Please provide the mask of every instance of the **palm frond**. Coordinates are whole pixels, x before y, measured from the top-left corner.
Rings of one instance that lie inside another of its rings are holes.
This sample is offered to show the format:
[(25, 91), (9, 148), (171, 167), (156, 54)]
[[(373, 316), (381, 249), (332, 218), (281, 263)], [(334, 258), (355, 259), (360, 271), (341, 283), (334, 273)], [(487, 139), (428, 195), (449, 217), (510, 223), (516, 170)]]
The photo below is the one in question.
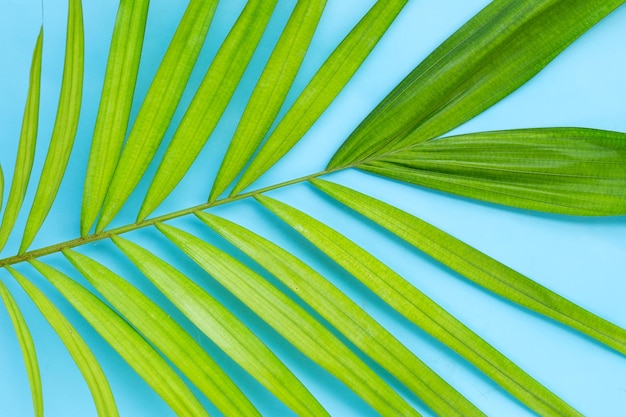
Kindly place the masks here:
[[(324, 169), (250, 191), (251, 187), (305, 137), (355, 76), (410, 4), (405, 0), (376, 1), (355, 18), (356, 23), (315, 69), (308, 61), (336, 4), (322, 0), (251, 0), (239, 5), (213, 0), (189, 0), (144, 98), (138, 87), (144, 81), (142, 69), (150, 43), (153, 2), (122, 0), (117, 10), (99, 104), (83, 92), (83, 79), (90, 80), (83, 22), (89, 31), (91, 16), (80, 0), (69, 0), (65, 60), (56, 118), (39, 178), (30, 178), (38, 166), (35, 144), (44, 116), (39, 114), (39, 97), (45, 97), (46, 50), (41, 29), (32, 58), (29, 87), (9, 193), (0, 232), (0, 296), (7, 308), (26, 365), (35, 416), (42, 416), (46, 385), (37, 360), (42, 351), (20, 298), (14, 292), (23, 290), (66, 347), (90, 389), (98, 416), (118, 415), (117, 393), (94, 343), (61, 304), (66, 302), (115, 350), (176, 415), (202, 416), (216, 413), (231, 416), (293, 413), (307, 417), (338, 414), (311, 380), (321, 378), (349, 398), (345, 404), (385, 416), (430, 414), (468, 416), (489, 414), (483, 403), (387, 325), (375, 309), (385, 310), (411, 334), (425, 340), (531, 412), (542, 415), (585, 416), (584, 402), (563, 393), (535, 369), (528, 369), (418, 285), (412, 276), (396, 271), (393, 262), (376, 256), (378, 241), (363, 244), (321, 217), (305, 200), (294, 205), (266, 195), (280, 188), (306, 189), (348, 218), (399, 242), (411, 254), (424, 253), (442, 267), (507, 300), (595, 339), (622, 357), (626, 352), (626, 329), (571, 301), (440, 228), (371, 195), (319, 177), (356, 167), (364, 182), (381, 181), (389, 187), (404, 183), (407, 196), (421, 193), (419, 186), (505, 206), (567, 215), (626, 216), (626, 134), (589, 128), (510, 129), (441, 137), (508, 96), (624, 1), (552, 0), (541, 2), (495, 0), (448, 38), (387, 95), (344, 141)], [(72, 238), (28, 251), (39, 231), (59, 219), (54, 209), (71, 194), (61, 188), (62, 182), (85, 176), (81, 198), (67, 198), (74, 217)], [(275, 231), (272, 237), (244, 225), (249, 212)], [(190, 187), (195, 199), (170, 205), (182, 187)], [(26, 221), (19, 248), (8, 239), (21, 220)], [(212, 165), (216, 179), (195, 169), (199, 165)], [(233, 27), (223, 28), (221, 18), (231, 12)], [(0, 204), (4, 203), (4, 176), (0, 169)], [(69, 159), (84, 158), (86, 174)], [(209, 63), (202, 53), (209, 47), (216, 51)], [(234, 223), (227, 215), (249, 209)], [(361, 300), (358, 292), (376, 303), (376, 309)], [(31, 197), (26, 190), (33, 181), (39, 184)], [(92, 126), (91, 132), (78, 130), (79, 123)], [(93, 132), (91, 140), (74, 141)], [(231, 133), (220, 126), (230, 122)]]

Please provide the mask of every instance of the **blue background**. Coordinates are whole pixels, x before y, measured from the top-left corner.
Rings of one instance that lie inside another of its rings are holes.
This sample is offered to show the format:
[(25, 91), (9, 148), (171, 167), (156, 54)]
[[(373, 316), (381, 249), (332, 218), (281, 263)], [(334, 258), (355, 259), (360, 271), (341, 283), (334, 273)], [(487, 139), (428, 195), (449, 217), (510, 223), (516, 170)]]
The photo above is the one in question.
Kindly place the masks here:
[[(329, 201), (304, 184), (275, 191), (271, 195), (304, 210), (344, 232), (412, 282), (551, 389), (588, 416), (621, 416), (626, 408), (626, 362), (623, 357), (582, 336), (492, 296)], [(612, 322), (626, 328), (626, 238), (626, 218), (573, 218), (508, 209), (392, 182), (354, 171), (345, 171), (330, 178), (387, 201), (425, 219)], [(623, 6), (580, 39), (523, 88), (475, 119), (457, 129), (455, 133), (527, 127), (577, 126), (626, 131), (626, 82), (622, 76), (626, 65), (626, 10)], [(342, 94), (294, 150), (253, 187), (265, 186), (322, 170), (335, 149), (378, 102), (435, 47), (488, 2), (452, 0), (433, 2), (412, 0)], [(452, 353), (389, 311), (336, 267), (253, 203), (245, 201), (212, 210), (269, 237), (298, 254), (332, 279), (446, 379), (491, 416), (524, 416), (530, 413)], [(85, 2), (86, 72), (82, 120), (69, 168), (74, 174), (64, 179), (59, 198), (32, 249), (76, 237), (83, 179), (117, 3), (108, 1)], [(31, 54), (41, 20), (41, 2), (28, 0), (4, 0), (0, 10), (0, 162), (10, 185), (27, 85)], [(204, 202), (217, 168), (255, 81), (296, 1), (280, 0), (269, 29), (225, 116), (189, 176), (157, 212), (162, 213)], [(86, 385), (57, 337), (16, 284), (1, 272), (23, 309), (35, 338), (41, 367), (47, 416), (90, 416), (96, 414)], [(70, 317), (89, 342), (108, 375), (122, 416), (167, 416), (173, 414), (73, 310), (28, 268), (23, 268)], [(224, 292), (216, 294), (243, 317), (291, 367), (334, 416), (376, 415), (359, 399), (298, 354)], [(40, 174), (54, 118), (62, 69), (67, 1), (58, 0), (44, 1), (45, 32), (40, 133), (34, 175)], [(329, 0), (322, 22), (287, 102), (291, 103), (329, 53), (374, 2), (359, 0)], [(0, 307), (0, 416), (31, 415), (30, 394), (19, 350), (6, 310)], [(152, 2), (133, 115), (138, 107), (187, 2), (156, 0)], [(227, 0), (219, 6), (215, 21), (181, 106), (187, 105), (218, 47), (245, 1)], [(265, 415), (290, 415), (287, 410), (233, 364), (203, 336), (192, 330), (192, 335), (224, 365)], [(101, 242), (80, 250), (110, 265), (160, 302), (187, 327), (188, 323), (105, 242)], [(157, 238), (157, 233), (147, 230), (129, 235), (193, 275), (200, 271)], [(120, 225), (133, 221), (137, 204), (144, 197), (140, 190), (114, 223)], [(218, 242), (191, 218), (172, 222)], [(51, 256), (46, 261), (70, 273), (72, 269), (59, 257)], [(13, 255), (19, 242), (15, 235), (0, 257)], [(21, 214), (16, 234), (23, 228), (27, 212)], [(422, 413), (429, 414), (417, 400), (408, 397)], [(35, 187), (32, 183), (25, 205), (31, 201)], [(179, 110), (174, 125), (183, 115)]]

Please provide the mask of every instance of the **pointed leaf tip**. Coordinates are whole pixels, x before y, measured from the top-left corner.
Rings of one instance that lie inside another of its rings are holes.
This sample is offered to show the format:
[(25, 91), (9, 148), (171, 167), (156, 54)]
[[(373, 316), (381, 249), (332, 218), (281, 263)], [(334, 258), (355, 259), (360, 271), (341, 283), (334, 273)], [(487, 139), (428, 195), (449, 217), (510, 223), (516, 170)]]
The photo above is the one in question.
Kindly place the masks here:
[(626, 330), (584, 309), (536, 282), (434, 226), (408, 213), (388, 204), (344, 186), (328, 181), (316, 179), (311, 181), (320, 190), (398, 236), (416, 248), (477, 284), (500, 296), (526, 308), (544, 315), (571, 327), (601, 342), (621, 353), (626, 355)]
[(43, 224), (54, 202), (63, 179), (72, 150), (77, 130), (82, 100), (84, 69), (84, 34), (82, 4), (80, 0), (70, 0), (67, 24), (67, 40), (61, 89), (58, 108), (48, 151), (32, 206), (30, 211), (20, 247), (19, 253), (25, 253)]
[[(43, 37), (43, 28), (41, 26), (33, 53), (30, 73), (29, 88), (22, 123), (22, 127), (11, 188), (9, 194), (7, 204), (0, 228), (0, 251), (3, 249), (13, 229), (24, 200), (31, 174), (34, 158), (39, 121), (38, 121), (40, 101)], [(2, 199), (0, 195), (0, 209), (2, 205)], [(0, 170), (0, 177), (3, 175)]]

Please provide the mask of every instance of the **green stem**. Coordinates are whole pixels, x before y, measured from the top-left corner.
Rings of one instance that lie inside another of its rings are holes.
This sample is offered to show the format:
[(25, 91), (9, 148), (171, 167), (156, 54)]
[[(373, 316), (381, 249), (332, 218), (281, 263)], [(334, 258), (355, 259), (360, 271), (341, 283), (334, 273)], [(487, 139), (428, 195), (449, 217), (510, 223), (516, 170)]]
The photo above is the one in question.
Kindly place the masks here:
[(304, 182), (343, 169), (342, 167), (337, 169), (326, 170), (315, 173), (248, 192), (205, 203), (188, 208), (120, 227), (81, 237), (9, 257), (0, 260), (0, 267), (9, 266), (55, 253), (68, 249), (103, 240), (108, 238), (154, 225), (154, 224), (163, 222), (191, 214), (217, 206), (245, 199), (250, 197), (277, 189)]

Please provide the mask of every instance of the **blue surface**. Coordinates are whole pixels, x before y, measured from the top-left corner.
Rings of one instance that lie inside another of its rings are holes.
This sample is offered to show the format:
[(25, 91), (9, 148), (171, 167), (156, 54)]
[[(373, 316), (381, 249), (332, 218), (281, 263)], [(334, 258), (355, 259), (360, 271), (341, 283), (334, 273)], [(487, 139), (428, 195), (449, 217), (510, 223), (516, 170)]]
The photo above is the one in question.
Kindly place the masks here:
[[(622, 416), (626, 407), (626, 359), (569, 330), (495, 298), (321, 197), (305, 184), (274, 191), (273, 196), (302, 209), (346, 233), (416, 285), (586, 416)], [(508, 209), (396, 183), (350, 170), (330, 178), (390, 202), (421, 217), (616, 324), (626, 328), (626, 218), (573, 218)], [(454, 133), (526, 127), (577, 126), (626, 131), (626, 55), (623, 47), (626, 36), (626, 8), (622, 7), (576, 42), (528, 84), (485, 113), (457, 129)], [(339, 98), (293, 151), (254, 186), (264, 186), (319, 171), (358, 122), (425, 56), (488, 1), (442, 0), (436, 2), (412, 1)], [(251, 202), (246, 201), (213, 210), (285, 245), (331, 278), (431, 366), (490, 416), (523, 416), (531, 414), (461, 360), (389, 311), (338, 269)], [(83, 116), (70, 168), (75, 174), (65, 179), (49, 220), (33, 244), (33, 249), (76, 237), (83, 179), (117, 1), (84, 1), (86, 30), (86, 71)], [(27, 87), (31, 55), (42, 16), (39, 0), (4, 1), (0, 14), (0, 160), (9, 188)], [(95, 416), (90, 394), (73, 362), (43, 318), (5, 272), (0, 272), (20, 303), (34, 335), (42, 370), (46, 416)], [(213, 138), (187, 178), (157, 212), (164, 213), (205, 201), (219, 161), (260, 70), (295, 2), (281, 0), (270, 29)], [(173, 413), (57, 295), (49, 291), (90, 343), (110, 379), (122, 416), (169, 416)], [(62, 70), (66, 0), (45, 0), (45, 33), (40, 135), (34, 176), (39, 174), (52, 128)], [(355, 396), (285, 344), (282, 339), (251, 316), (245, 319), (277, 351), (334, 416), (372, 416), (376, 414)], [(374, 1), (354, 0), (331, 0), (288, 101), (292, 102), (319, 65)], [(30, 396), (19, 349), (5, 309), (0, 309), (0, 416), (25, 416), (31, 414)], [(186, 2), (152, 1), (134, 115)], [(241, 0), (223, 1), (182, 104), (188, 103), (215, 51), (245, 2)], [(283, 416), (290, 413), (203, 337), (192, 330), (192, 334), (224, 365), (266, 416)], [(98, 243), (80, 250), (109, 263), (152, 296), (164, 301), (107, 243)], [(160, 245), (154, 231), (141, 231), (130, 236), (195, 275), (199, 272), (168, 246)], [(118, 225), (132, 222), (143, 194), (139, 191), (114, 223)], [(173, 223), (204, 233), (193, 219), (179, 219)], [(226, 304), (246, 312), (231, 296), (217, 291)], [(48, 262), (66, 271), (72, 271), (60, 257), (50, 257)], [(12, 255), (19, 242), (14, 235), (1, 257)], [(407, 397), (427, 416), (428, 412), (414, 397)], [(166, 309), (192, 329), (167, 303)], [(22, 229), (27, 213), (22, 213), (17, 231)], [(31, 185), (26, 205), (31, 201), (35, 187)], [(33, 274), (43, 289), (50, 289)]]

